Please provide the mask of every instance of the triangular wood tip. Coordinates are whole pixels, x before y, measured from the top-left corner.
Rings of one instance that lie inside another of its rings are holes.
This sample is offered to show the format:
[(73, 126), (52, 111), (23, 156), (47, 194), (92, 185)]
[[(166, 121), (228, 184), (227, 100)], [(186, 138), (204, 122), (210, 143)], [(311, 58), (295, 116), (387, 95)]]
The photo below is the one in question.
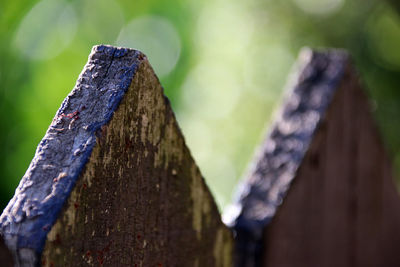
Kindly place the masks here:
[(236, 238), (235, 249), (235, 265), (243, 266), (324, 266), (326, 262), (336, 266), (393, 266), (400, 261), (399, 253), (392, 248), (400, 246), (400, 225), (399, 214), (400, 200), (393, 182), (391, 165), (370, 112), (368, 100), (361, 88), (358, 77), (346, 52), (339, 50), (329, 50), (325, 52), (317, 52), (306, 49), (299, 56), (298, 67), (291, 79), (289, 91), (277, 118), (265, 140), (259, 148), (248, 175), (241, 185), (237, 200), (224, 213), (224, 222), (234, 229)]
[(34, 158), (19, 185), (14, 196), (0, 217), (1, 233), (14, 256), (17, 266), (65, 266), (98, 265), (113, 266), (229, 266), (231, 259), (231, 233), (222, 223), (215, 203), (185, 143), (168, 101), (158, 80), (146, 58), (141, 52), (130, 49), (100, 45), (95, 46), (74, 88), (64, 101), (39, 145)]

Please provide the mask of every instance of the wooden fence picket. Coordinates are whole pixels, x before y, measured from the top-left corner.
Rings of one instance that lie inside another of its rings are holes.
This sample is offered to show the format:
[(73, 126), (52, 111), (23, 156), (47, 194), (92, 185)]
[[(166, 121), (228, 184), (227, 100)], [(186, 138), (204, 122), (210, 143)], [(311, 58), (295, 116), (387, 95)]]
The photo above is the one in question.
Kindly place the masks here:
[(112, 266), (231, 266), (232, 234), (221, 221), (219, 213), (212, 197), (185, 143), (167, 98), (163, 94), (163, 90), (146, 57), (138, 51), (107, 46), (95, 46), (91, 55), (72, 92), (65, 100), (54, 118), (14, 196), (0, 218), (2, 234), (13, 254), (17, 266), (63, 266), (67, 265)]
[(396, 248), (400, 246), (400, 199), (394, 183), (391, 163), (386, 152), (370, 111), (370, 106), (348, 54), (341, 50), (331, 50), (323, 52), (316, 52), (306, 49), (301, 53), (298, 63), (298, 68), (291, 82), (288, 93), (280, 112), (268, 135), (259, 150), (252, 164), (253, 168), (243, 183), (240, 197), (230, 210), (235, 211), (224, 215), (228, 224), (233, 228), (236, 234), (235, 253), (235, 266), (339, 266), (343, 267), (370, 266), (399, 266), (400, 256)]
[(94, 47), (75, 87), (62, 104), (36, 151), (35, 155), (15, 194), (0, 217), (0, 262), (5, 266), (236, 266), (398, 266), (400, 262), (400, 199), (394, 185), (391, 164), (371, 115), (368, 101), (347, 53), (338, 49), (323, 52), (303, 51), (285, 101), (277, 119), (260, 148), (247, 178), (243, 181), (238, 199), (224, 214), (224, 224), (211, 194), (187, 147), (168, 100), (145, 55), (136, 50), (100, 45)]

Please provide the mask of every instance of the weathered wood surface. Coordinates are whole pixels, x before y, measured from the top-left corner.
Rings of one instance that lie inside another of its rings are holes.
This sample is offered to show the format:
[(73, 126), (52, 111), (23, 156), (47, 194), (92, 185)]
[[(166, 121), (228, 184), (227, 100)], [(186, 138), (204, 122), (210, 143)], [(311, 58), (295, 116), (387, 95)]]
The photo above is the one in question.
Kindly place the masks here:
[(272, 128), (253, 161), (253, 166), (243, 183), (236, 202), (224, 215), (226, 222), (236, 231), (235, 258), (236, 266), (261, 266), (264, 251), (263, 246), (263, 235), (264, 229), (271, 221), (282, 202), (312, 140), (316, 129), (343, 75), (347, 55), (341, 51), (334, 51), (328, 54), (313, 53), (309, 50), (303, 50), (298, 61), (298, 71), (292, 79), (286, 99)]
[(400, 246), (400, 199), (393, 182), (390, 163), (370, 112), (367, 99), (361, 88), (356, 74), (346, 54), (339, 51), (332, 51), (324, 53), (309, 52), (303, 52), (300, 62), (301, 67), (295, 79), (293, 88), (288, 96), (278, 119), (258, 153), (254, 166), (245, 182), (239, 199), (230, 222), (237, 235), (235, 253), (237, 266), (397, 266), (400, 262), (400, 255), (395, 249)]
[(2, 234), (20, 266), (66, 266), (231, 266), (232, 233), (221, 223), (219, 213), (202, 177), (187, 148), (168, 101), (158, 80), (144, 55), (134, 50), (96, 45), (74, 89), (63, 103), (37, 150), (36, 154), (15, 195), (0, 218)]
[(289, 266), (295, 263), (300, 266), (399, 266), (400, 256), (396, 248), (400, 246), (400, 200), (393, 181), (391, 165), (371, 116), (367, 99), (360, 87), (355, 71), (348, 65), (345, 74), (327, 113), (316, 134), (284, 202), (265, 232), (264, 244), (267, 249), (264, 259), (265, 266)]

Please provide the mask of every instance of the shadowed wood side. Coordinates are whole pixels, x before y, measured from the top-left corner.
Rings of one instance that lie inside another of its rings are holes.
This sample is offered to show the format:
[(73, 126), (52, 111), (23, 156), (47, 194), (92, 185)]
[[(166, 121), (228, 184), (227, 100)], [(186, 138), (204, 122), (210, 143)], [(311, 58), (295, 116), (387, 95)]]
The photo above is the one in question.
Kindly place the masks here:
[(8, 248), (4, 242), (3, 238), (0, 235), (0, 260), (1, 266), (6, 267), (10, 267), (14, 266), (12, 255)]
[(400, 245), (400, 200), (393, 181), (391, 165), (370, 112), (368, 101), (361, 88), (356, 74), (349, 64), (345, 74), (325, 117), (321, 123), (283, 203), (264, 233), (264, 266), (399, 266), (400, 254), (396, 250)]
[[(305, 48), (300, 54), (296, 69), (291, 77), (286, 97), (266, 138), (260, 146), (247, 176), (239, 190), (237, 199), (233, 204), (224, 214), (224, 219), (235, 232), (235, 266), (260, 266), (265, 255), (269, 250), (263, 247), (263, 233), (265, 228), (275, 219), (276, 211), (281, 209), (281, 204), (285, 205), (287, 190), (292, 187), (292, 182), (296, 183), (298, 169), (304, 162), (305, 155), (310, 149), (310, 144), (321, 138), (316, 131), (320, 128), (327, 109), (330, 105), (343, 78), (348, 61), (348, 56), (346, 52), (341, 50), (331, 50), (324, 52), (316, 52)], [(321, 232), (317, 221), (308, 218), (308, 213), (297, 213), (296, 222), (302, 222), (302, 224), (294, 224), (291, 231), (295, 231), (297, 238), (305, 239), (309, 227)], [(310, 263), (317, 258), (312, 251), (305, 254), (295, 250), (289, 251), (290, 245), (289, 239), (275, 239), (279, 244), (280, 252), (289, 257), (296, 258)], [(313, 213), (320, 212), (320, 206), (311, 206), (309, 197), (299, 198), (292, 205), (299, 208), (304, 207), (311, 208)], [(313, 178), (314, 182), (307, 188), (300, 188), (300, 195), (306, 196), (311, 187), (321, 187), (321, 180)], [(313, 165), (324, 164), (316, 155), (313, 159)], [(310, 176), (317, 177), (321, 175), (316, 169)], [(293, 223), (289, 220), (279, 222), (288, 226)], [(323, 153), (324, 147), (318, 147), (318, 154)], [(323, 197), (323, 192), (319, 195), (315, 194), (313, 198)], [(333, 173), (340, 174), (340, 170), (332, 169)], [(290, 235), (290, 230), (282, 235)], [(320, 251), (320, 246), (315, 248)]]

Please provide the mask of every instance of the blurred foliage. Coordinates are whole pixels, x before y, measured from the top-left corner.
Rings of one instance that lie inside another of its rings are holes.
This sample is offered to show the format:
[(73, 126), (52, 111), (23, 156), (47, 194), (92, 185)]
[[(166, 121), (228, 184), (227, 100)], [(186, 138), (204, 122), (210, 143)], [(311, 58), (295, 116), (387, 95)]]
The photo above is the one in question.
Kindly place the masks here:
[(251, 159), (255, 147), (260, 143), (273, 111), (279, 104), (287, 76), (300, 48), (307, 45), (314, 48), (335, 47), (349, 49), (374, 104), (376, 117), (386, 144), (394, 159), (398, 174), (400, 169), (400, 142), (399, 134), (400, 91), (396, 88), (400, 78), (400, 18), (392, 6), (380, 0), (295, 0), (289, 1), (267, 0), (164, 1), (88, 0), (63, 0), (21, 1), (2, 0), (0, 4), (0, 107), (1, 114), (0, 153), (0, 205), (4, 208), (33, 157), (36, 147), (45, 132), (61, 102), (73, 87), (93, 45), (103, 43), (138, 48), (147, 54), (171, 101), (188, 144), (221, 208), (230, 201), (232, 191)]

